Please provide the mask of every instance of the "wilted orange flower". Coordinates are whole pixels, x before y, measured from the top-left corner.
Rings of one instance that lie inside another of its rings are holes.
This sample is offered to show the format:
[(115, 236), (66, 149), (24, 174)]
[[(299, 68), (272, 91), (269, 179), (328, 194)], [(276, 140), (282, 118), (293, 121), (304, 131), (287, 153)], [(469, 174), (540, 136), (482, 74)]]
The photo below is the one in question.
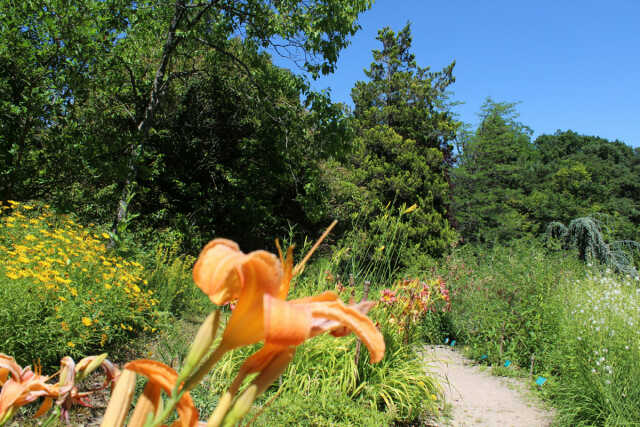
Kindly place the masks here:
[(0, 353), (0, 386), (2, 386), (0, 393), (0, 425), (10, 417), (13, 411), (22, 406), (30, 403), (41, 397), (50, 395), (52, 392), (51, 386), (45, 382), (50, 378), (40, 375), (38, 368), (34, 373), (29, 366), (22, 368), (16, 363), (14, 358)]

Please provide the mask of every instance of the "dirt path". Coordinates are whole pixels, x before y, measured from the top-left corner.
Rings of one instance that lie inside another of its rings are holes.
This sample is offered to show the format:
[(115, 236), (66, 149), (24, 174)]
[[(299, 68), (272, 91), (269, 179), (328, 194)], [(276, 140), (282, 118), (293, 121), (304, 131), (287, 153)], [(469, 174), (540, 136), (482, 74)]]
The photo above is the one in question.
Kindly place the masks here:
[(536, 401), (534, 396), (526, 394), (526, 387), (521, 380), (513, 378), (496, 377), (483, 370), (447, 346), (431, 346), (426, 349), (426, 357), (430, 369), (442, 377), (446, 400), (452, 407), (451, 419), (441, 425), (445, 426), (466, 427), (485, 426), (490, 427), (495, 426), (508, 427), (549, 426), (553, 418), (552, 412), (542, 408), (540, 403)]

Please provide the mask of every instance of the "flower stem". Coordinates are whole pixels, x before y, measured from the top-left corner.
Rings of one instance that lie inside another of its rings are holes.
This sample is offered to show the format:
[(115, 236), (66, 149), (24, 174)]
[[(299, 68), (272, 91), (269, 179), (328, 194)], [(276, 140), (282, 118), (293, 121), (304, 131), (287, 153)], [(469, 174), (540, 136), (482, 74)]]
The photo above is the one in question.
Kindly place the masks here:
[(184, 386), (180, 389), (180, 381), (177, 382), (167, 403), (165, 408), (163, 410), (153, 421), (150, 425), (150, 427), (158, 427), (172, 414), (183, 395), (201, 382), (204, 377), (209, 371), (220, 359), (227, 351), (226, 346), (221, 345), (216, 348), (199, 367), (194, 374), (189, 376), (186, 380)]

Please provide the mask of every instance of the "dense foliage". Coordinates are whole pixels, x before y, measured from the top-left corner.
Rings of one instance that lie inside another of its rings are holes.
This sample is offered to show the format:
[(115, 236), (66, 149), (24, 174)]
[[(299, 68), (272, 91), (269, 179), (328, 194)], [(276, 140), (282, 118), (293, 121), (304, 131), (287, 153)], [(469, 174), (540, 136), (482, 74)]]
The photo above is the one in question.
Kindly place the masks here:
[[(164, 328), (168, 364), (181, 355), (180, 332), (171, 319), (211, 308), (190, 291), (193, 256), (214, 235), (236, 239), (245, 250), (270, 247), (275, 236), (305, 246), (333, 218), (340, 221), (329, 241), (335, 251), (315, 263), (300, 279), (297, 296), (334, 288), (346, 299), (363, 296), (365, 283), (382, 303), (372, 312), (387, 338), (388, 352), (384, 362), (371, 369), (350, 337), (330, 356), (331, 341), (319, 339), (298, 355), (279, 386), (267, 391), (258, 424), (360, 425), (418, 421), (426, 411), (436, 413), (441, 399), (437, 383), (421, 370), (421, 357), (412, 346), (424, 340), (440, 341), (444, 333), (468, 345), (472, 356), (497, 364), (507, 358), (526, 369), (534, 358), (534, 372), (551, 378), (547, 396), (556, 400), (564, 424), (621, 424), (639, 420), (638, 398), (637, 279), (585, 271), (601, 262), (632, 276), (638, 269), (637, 253), (623, 252), (640, 242), (640, 148), (569, 130), (538, 136), (518, 119), (517, 104), (487, 100), (481, 108), (479, 126), (472, 130), (454, 118), (452, 94), (455, 61), (436, 72), (418, 62), (412, 51), (411, 27), (380, 29), (371, 65), (352, 89), (353, 107), (333, 103), (328, 93), (311, 91), (310, 78), (335, 71), (339, 53), (359, 28), (357, 17), (374, 3), (369, 0), (291, 0), (127, 1), (0, 0), (0, 293), (7, 309), (0, 314), (0, 342), (24, 364), (36, 359), (49, 366), (67, 353), (77, 356), (100, 350), (121, 351), (132, 340)], [(193, 393), (204, 413), (218, 384), (214, 381)], [(275, 55), (290, 59), (291, 70), (275, 65)], [(237, 359), (229, 355), (224, 376), (237, 368)]]
[(614, 230), (613, 238), (637, 240), (640, 232), (640, 182), (637, 178), (640, 171), (640, 151), (618, 141), (613, 142), (594, 136), (583, 136), (571, 131), (558, 132), (553, 135), (542, 135), (531, 142), (531, 130), (517, 121), (517, 113), (513, 104), (495, 102), (489, 99), (482, 108), (479, 129), (462, 136), (458, 161), (454, 170), (455, 194), (455, 211), (461, 233), (466, 240), (484, 242), (505, 242), (513, 238), (541, 235), (552, 220), (567, 223), (578, 217), (593, 216), (602, 218), (605, 231)]
[[(637, 278), (614, 275), (610, 270), (599, 270), (596, 263), (587, 268), (574, 257), (558, 252), (548, 253), (543, 247), (519, 240), (510, 247), (498, 246), (491, 247), (468, 246), (455, 252), (440, 263), (439, 268), (452, 289), (452, 309), (449, 326), (451, 336), (466, 344), (468, 354), (479, 363), (492, 365), (493, 372), (503, 375), (540, 376), (548, 380), (541, 390), (559, 410), (557, 424), (566, 426), (585, 425), (633, 425), (640, 419), (638, 361), (640, 354), (640, 336), (638, 332), (640, 293)], [(507, 360), (512, 362), (508, 369), (503, 366)]]

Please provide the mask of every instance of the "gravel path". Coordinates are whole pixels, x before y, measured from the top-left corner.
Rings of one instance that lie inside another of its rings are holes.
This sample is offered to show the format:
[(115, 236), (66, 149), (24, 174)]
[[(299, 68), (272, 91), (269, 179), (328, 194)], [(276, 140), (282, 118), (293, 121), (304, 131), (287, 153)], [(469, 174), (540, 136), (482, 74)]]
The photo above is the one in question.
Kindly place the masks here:
[(426, 349), (426, 359), (429, 365), (429, 369), (441, 376), (447, 402), (452, 406), (452, 419), (446, 421), (443, 426), (467, 427), (484, 426), (490, 427), (497, 426), (513, 427), (544, 426), (550, 426), (554, 415), (549, 411), (542, 408), (540, 402), (536, 401), (534, 396), (526, 393), (526, 385), (520, 380), (513, 378), (496, 377), (474, 365), (467, 359), (447, 346), (431, 346)]

